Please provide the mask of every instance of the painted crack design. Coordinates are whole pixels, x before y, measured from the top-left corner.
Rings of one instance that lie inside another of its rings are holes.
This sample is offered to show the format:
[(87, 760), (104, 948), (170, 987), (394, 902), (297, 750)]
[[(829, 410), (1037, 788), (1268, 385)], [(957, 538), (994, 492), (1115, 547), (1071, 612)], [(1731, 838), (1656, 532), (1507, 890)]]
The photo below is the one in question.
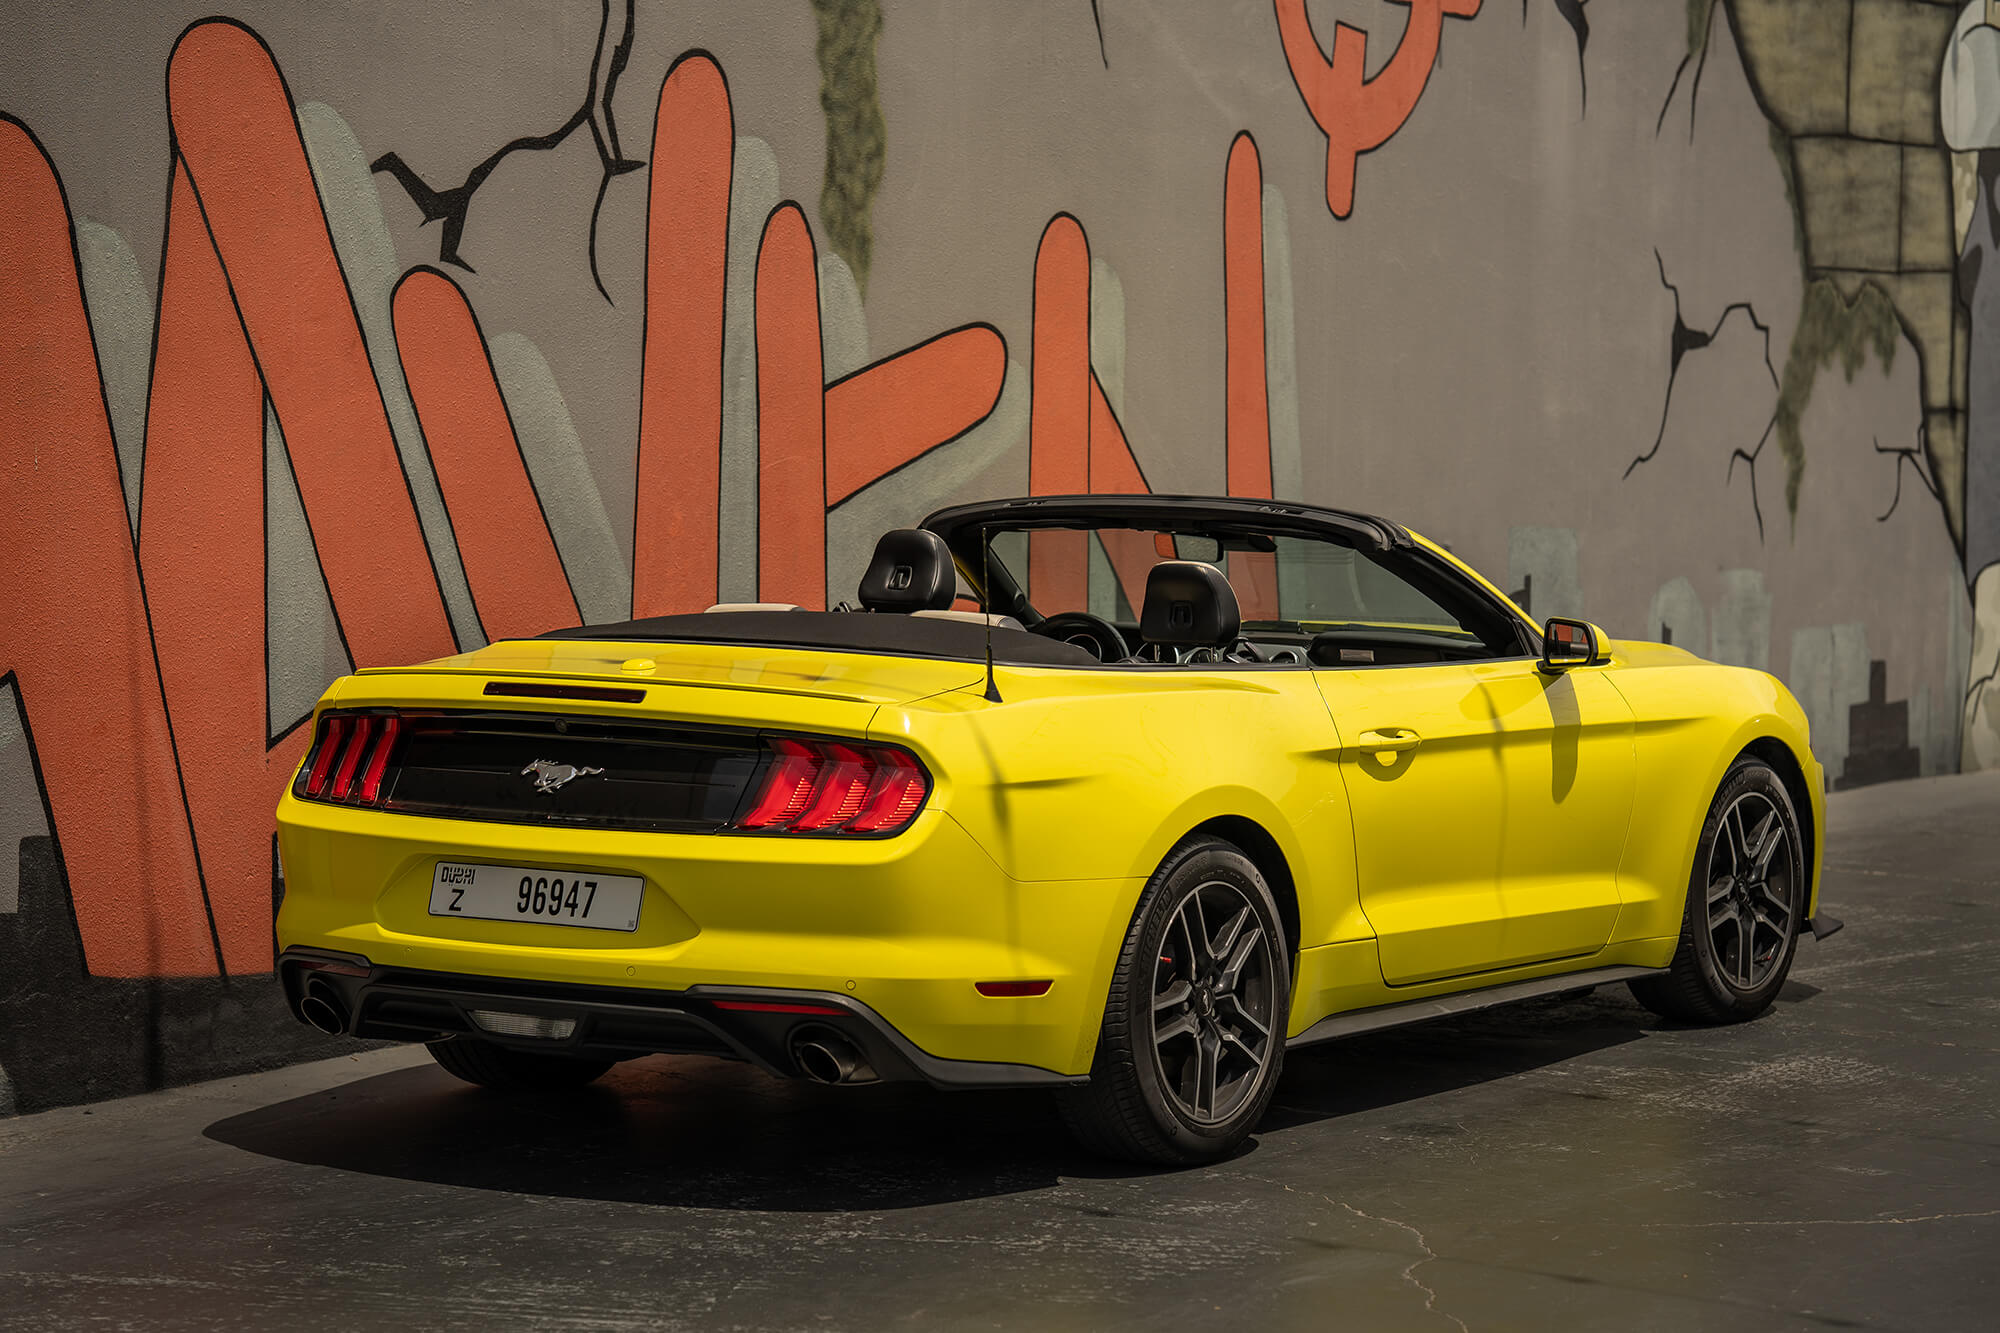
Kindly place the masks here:
[[(1572, 30), (1575, 36), (1581, 97), (1587, 111), (1588, 87), (1585, 53), (1591, 29), (1585, 10), (1586, 0), (1553, 0), (1556, 10)], [(1522, 0), (1522, 22), (1526, 24), (1530, 0)]]
[(610, 34), (613, 0), (602, 0), (602, 16), (583, 103), (559, 128), (546, 134), (520, 137), (506, 143), (477, 164), (458, 185), (440, 189), (431, 186), (394, 151), (386, 152), (369, 164), (372, 172), (392, 175), (422, 212), (425, 224), (443, 222), (438, 262), (476, 272), (459, 250), (473, 196), (506, 157), (518, 151), (553, 151), (580, 128), (588, 128), (600, 162), (601, 176), (591, 215), (587, 256), (593, 282), (608, 303), (612, 301), (599, 273), (596, 250), (599, 218), (611, 180), (644, 166), (646, 162), (623, 155), (612, 105), (616, 84), (629, 62), (635, 34), (635, 0), (626, 0), (622, 32), (606, 63), (605, 43)]
[[(1660, 252), (1653, 250), (1661, 284), (1671, 294), (1674, 304), (1674, 323), (1670, 338), (1670, 369), (1654, 442), (1646, 451), (1634, 457), (1620, 476), (1627, 479), (1641, 464), (1651, 461), (1660, 450), (1669, 419), (1680, 370), (1687, 353), (1709, 348), (1732, 316), (1740, 313), (1760, 335), (1763, 345), (1763, 361), (1774, 392), (1780, 389), (1781, 381), (1771, 356), (1771, 330), (1747, 300), (1729, 303), (1708, 329), (1694, 328), (1685, 323), (1678, 287), (1668, 279)], [(1732, 481), (1736, 463), (1743, 462), (1748, 473), (1752, 505), (1761, 544), (1765, 533), (1757, 484), (1756, 465), (1778, 422), (1779, 406), (1774, 402), (1772, 413), (1754, 448), (1735, 447), (1730, 456), (1726, 482)]]

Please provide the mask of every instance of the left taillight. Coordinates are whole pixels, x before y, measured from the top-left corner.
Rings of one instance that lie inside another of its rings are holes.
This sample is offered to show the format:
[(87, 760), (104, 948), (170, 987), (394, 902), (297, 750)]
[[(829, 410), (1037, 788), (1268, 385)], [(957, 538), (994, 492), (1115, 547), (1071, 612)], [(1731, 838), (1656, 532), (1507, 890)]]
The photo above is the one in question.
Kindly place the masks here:
[(735, 821), (735, 828), (749, 832), (832, 835), (890, 835), (903, 831), (921, 810), (930, 788), (929, 776), (912, 754), (893, 746), (805, 738), (773, 737), (767, 740), (773, 754), (746, 799), (747, 812)]
[(403, 719), (394, 713), (371, 712), (367, 713), (329, 713), (323, 716), (294, 787), (295, 794), (305, 799), (379, 807), (389, 782), (397, 744), (404, 730)]

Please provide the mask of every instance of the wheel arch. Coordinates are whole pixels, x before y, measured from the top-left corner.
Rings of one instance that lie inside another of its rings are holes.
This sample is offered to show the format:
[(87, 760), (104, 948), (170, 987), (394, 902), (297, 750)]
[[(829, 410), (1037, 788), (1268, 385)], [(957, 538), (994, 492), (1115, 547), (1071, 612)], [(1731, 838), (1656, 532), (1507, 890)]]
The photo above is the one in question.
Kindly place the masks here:
[(1179, 842), (1198, 837), (1215, 837), (1236, 847), (1256, 866), (1270, 890), (1287, 938), (1288, 952), (1295, 956), (1301, 946), (1300, 910), (1297, 886), (1289, 862), (1274, 836), (1257, 821), (1242, 815), (1224, 815), (1211, 818), (1189, 830)]
[(1803, 767), (1789, 745), (1778, 736), (1764, 735), (1751, 740), (1739, 751), (1737, 758), (1753, 757), (1769, 765), (1779, 777), (1793, 803), (1799, 822), (1803, 859), (1811, 879), (1811, 891), (1808, 895), (1809, 913), (1817, 910), (1819, 879), (1818, 839), (1816, 826), (1814, 794), (1805, 777)]

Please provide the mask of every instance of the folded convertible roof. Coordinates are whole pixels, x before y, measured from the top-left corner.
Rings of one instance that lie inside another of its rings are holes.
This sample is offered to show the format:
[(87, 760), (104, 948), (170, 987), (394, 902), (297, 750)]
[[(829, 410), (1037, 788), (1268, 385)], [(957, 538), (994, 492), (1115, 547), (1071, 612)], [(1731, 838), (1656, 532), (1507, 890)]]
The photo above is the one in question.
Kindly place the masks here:
[[(537, 637), (544, 639), (738, 644), (745, 646), (810, 649), (984, 662), (988, 632), (984, 625), (946, 618), (892, 613), (788, 611), (745, 611), (670, 615), (550, 631)], [(992, 655), (998, 664), (1030, 666), (1097, 666), (1099, 660), (1081, 647), (1013, 628), (996, 627), (991, 630)]]

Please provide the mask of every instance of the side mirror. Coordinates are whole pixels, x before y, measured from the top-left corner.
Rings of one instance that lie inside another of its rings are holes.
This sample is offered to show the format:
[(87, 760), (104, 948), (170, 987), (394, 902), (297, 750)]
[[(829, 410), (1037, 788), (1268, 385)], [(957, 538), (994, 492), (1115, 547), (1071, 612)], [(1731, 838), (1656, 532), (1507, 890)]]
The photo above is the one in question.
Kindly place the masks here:
[(1560, 617), (1551, 617), (1546, 621), (1540, 669), (1548, 674), (1558, 674), (1573, 667), (1601, 664), (1604, 660), (1601, 649), (1604, 637), (1596, 627), (1586, 622)]

